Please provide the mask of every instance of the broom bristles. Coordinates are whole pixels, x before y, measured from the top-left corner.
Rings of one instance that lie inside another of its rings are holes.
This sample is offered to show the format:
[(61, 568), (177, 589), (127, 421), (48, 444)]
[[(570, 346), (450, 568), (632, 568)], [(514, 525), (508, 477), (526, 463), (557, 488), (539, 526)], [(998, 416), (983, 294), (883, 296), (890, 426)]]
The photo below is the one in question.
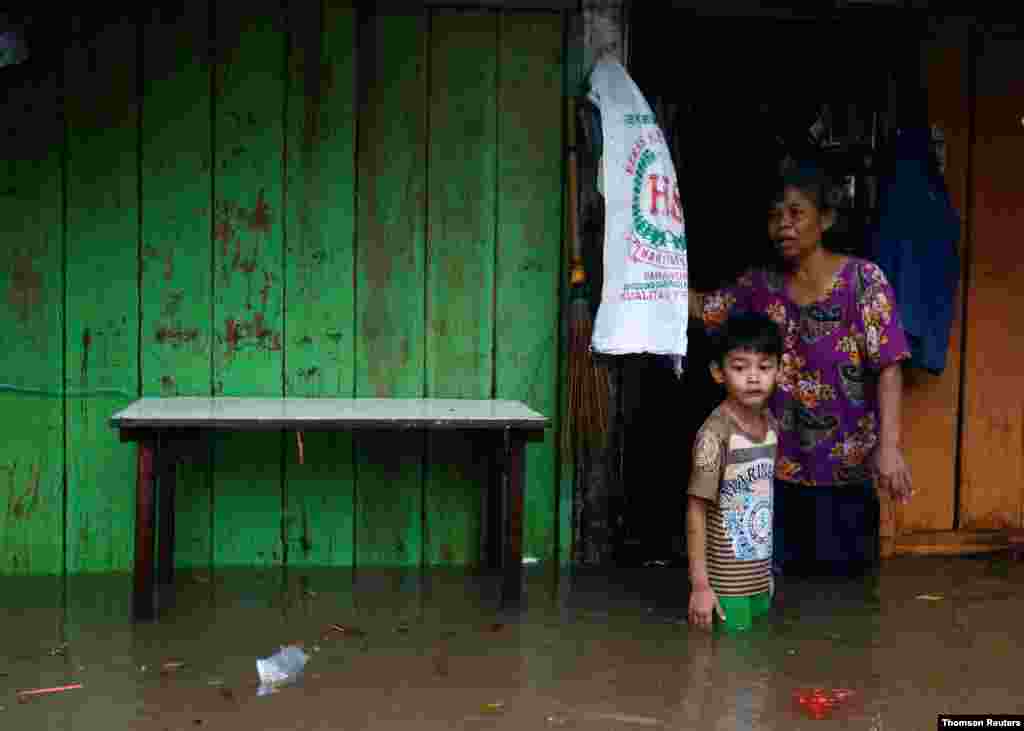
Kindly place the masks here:
[(563, 433), (563, 447), (579, 459), (583, 454), (596, 452), (604, 448), (607, 439), (609, 384), (607, 369), (596, 362), (590, 350), (592, 334), (592, 324), (587, 301), (581, 298), (573, 302), (569, 338), (569, 390), (567, 408), (567, 423)]

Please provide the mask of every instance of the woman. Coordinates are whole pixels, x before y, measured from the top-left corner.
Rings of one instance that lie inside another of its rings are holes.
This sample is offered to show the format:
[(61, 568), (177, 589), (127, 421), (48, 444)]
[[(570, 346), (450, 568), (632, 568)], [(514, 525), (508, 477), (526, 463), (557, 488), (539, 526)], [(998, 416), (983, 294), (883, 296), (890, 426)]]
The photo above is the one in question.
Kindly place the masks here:
[(734, 309), (766, 312), (782, 327), (785, 341), (780, 378), (771, 406), (781, 429), (775, 484), (774, 559), (776, 572), (860, 575), (877, 564), (879, 503), (874, 484), (906, 503), (912, 494), (911, 481), (901, 446), (901, 362), (909, 357), (909, 348), (896, 310), (894, 294), (882, 271), (870, 262), (831, 251), (822, 245), (823, 235), (835, 222), (829, 179), (813, 164), (791, 168), (782, 178), (769, 213), (768, 232), (782, 263), (777, 269), (748, 270), (735, 284), (712, 293), (691, 295), (691, 315), (713, 331)]

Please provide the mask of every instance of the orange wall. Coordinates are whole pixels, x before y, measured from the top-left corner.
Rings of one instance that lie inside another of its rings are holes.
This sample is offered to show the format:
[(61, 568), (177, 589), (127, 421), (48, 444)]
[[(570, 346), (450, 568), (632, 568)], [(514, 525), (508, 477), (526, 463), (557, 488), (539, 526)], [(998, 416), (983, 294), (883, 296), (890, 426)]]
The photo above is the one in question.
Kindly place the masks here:
[[(899, 534), (953, 528), (956, 514), (960, 530), (1021, 527), (1024, 498), (1024, 321), (1017, 315), (1024, 310), (1024, 267), (1021, 263), (1021, 241), (1024, 224), (1024, 106), (1024, 80), (1015, 72), (1024, 53), (1024, 38), (997, 37), (989, 31), (978, 35), (969, 49), (967, 24), (955, 20), (934, 24), (932, 35), (922, 47), (922, 75), (928, 91), (929, 121), (945, 130), (947, 150), (946, 180), (963, 222), (961, 245), (965, 272), (960, 294), (966, 296), (966, 318), (954, 321), (947, 370), (939, 377), (908, 369), (904, 409), (905, 443), (918, 494), (909, 506), (895, 508), (895, 526), (885, 526)], [(970, 130), (969, 53), (976, 53), (973, 138)], [(963, 368), (962, 430), (957, 434), (961, 368)], [(961, 450), (959, 503), (956, 498), (956, 446)], [(963, 364), (959, 356), (962, 340), (965, 346)]]
[[(916, 369), (905, 369), (905, 392), (903, 419), (905, 448), (917, 493), (910, 504), (896, 508), (896, 533), (926, 530), (947, 530), (953, 528), (955, 505), (955, 480), (962, 326), (958, 292), (957, 315), (953, 324), (946, 369), (939, 377)], [(962, 219), (961, 254), (965, 255), (967, 210), (967, 184), (969, 140), (967, 25), (950, 22), (933, 26), (931, 37), (923, 44), (921, 63), (923, 80), (928, 93), (928, 123), (941, 127), (946, 136), (946, 180), (952, 199)]]
[(1024, 355), (1024, 267), (1021, 242), (1024, 237), (1024, 142), (1024, 81), (1019, 72), (1024, 50), (1024, 37), (1015, 31), (1016, 37), (995, 38), (990, 32), (980, 39), (977, 68), (974, 147), (972, 153), (973, 212), (971, 218), (971, 258), (968, 287), (966, 368), (960, 510), (962, 528), (1000, 528), (1021, 525), (1022, 492), (1024, 488)]

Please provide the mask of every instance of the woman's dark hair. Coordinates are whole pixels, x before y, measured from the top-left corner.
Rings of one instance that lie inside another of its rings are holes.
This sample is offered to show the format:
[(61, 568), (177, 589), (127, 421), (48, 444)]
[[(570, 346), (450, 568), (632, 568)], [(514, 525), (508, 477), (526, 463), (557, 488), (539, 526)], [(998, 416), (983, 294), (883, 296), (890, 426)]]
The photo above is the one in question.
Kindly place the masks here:
[(806, 160), (786, 161), (780, 167), (780, 171), (774, 182), (770, 196), (770, 204), (776, 204), (782, 201), (786, 190), (791, 188), (799, 191), (814, 203), (821, 212), (835, 211), (840, 201), (840, 193), (832, 178), (822, 166), (815, 161)]
[(752, 312), (742, 312), (730, 316), (720, 330), (713, 336), (711, 353), (713, 361), (723, 367), (728, 353), (737, 350), (749, 351), (761, 355), (781, 357), (783, 349), (783, 340), (780, 328), (772, 319), (763, 314)]

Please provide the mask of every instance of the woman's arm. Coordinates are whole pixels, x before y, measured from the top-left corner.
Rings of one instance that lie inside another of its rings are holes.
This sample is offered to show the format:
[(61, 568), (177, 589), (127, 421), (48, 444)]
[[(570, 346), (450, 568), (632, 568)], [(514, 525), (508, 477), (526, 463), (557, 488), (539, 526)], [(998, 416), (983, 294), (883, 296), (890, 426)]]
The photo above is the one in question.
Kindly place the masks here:
[(879, 441), (875, 458), (881, 487), (889, 491), (902, 502), (907, 502), (913, 493), (910, 473), (903, 454), (901, 427), (902, 391), (902, 364), (897, 362), (887, 366), (879, 373), (878, 390), (880, 417)]

